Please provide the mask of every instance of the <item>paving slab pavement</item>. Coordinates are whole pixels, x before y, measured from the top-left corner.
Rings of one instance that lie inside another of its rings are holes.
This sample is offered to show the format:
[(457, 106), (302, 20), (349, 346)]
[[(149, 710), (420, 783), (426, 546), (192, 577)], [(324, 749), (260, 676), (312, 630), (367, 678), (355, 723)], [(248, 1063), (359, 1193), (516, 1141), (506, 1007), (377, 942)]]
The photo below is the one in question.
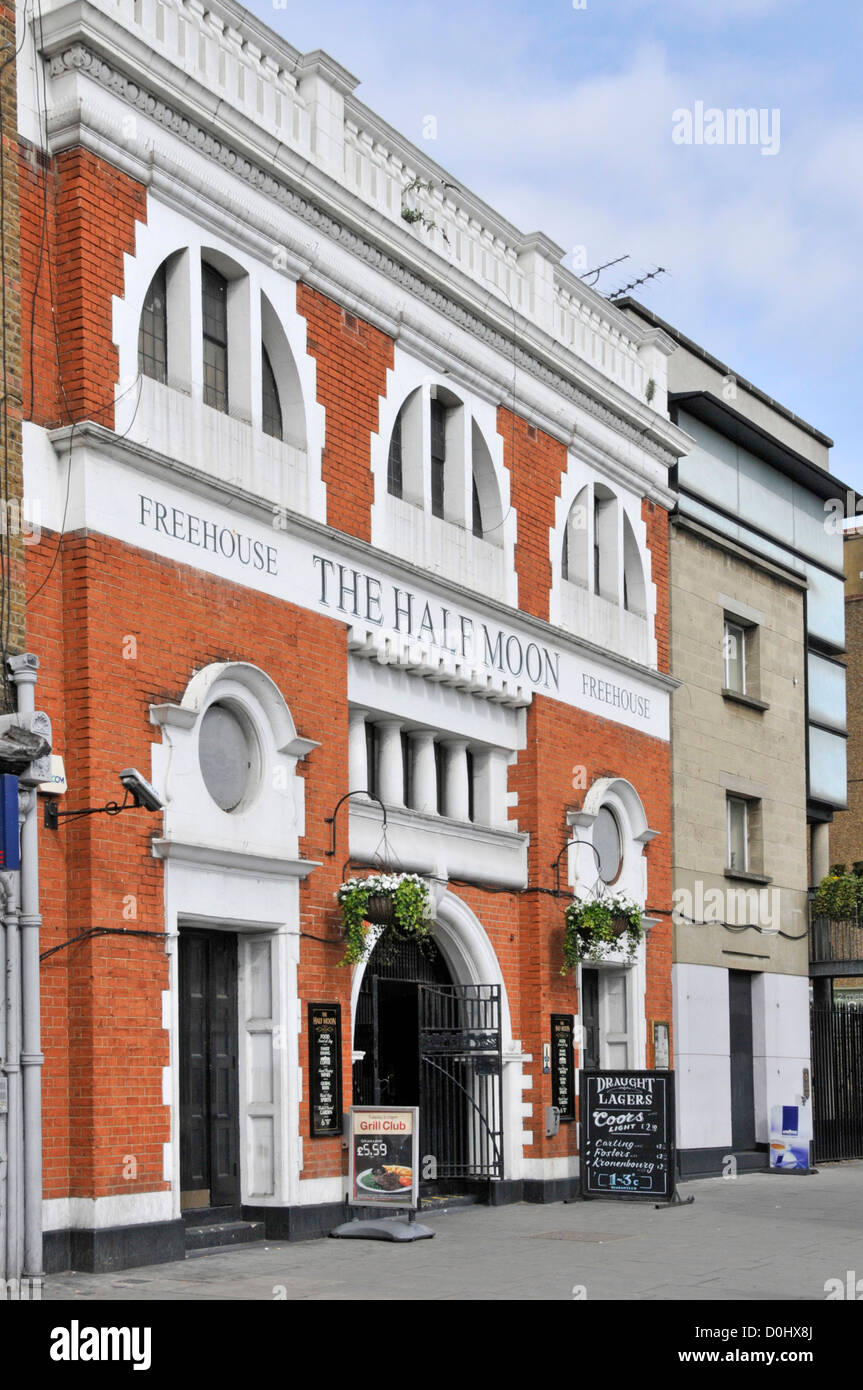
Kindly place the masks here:
[(686, 1183), (680, 1190), (696, 1199), (693, 1205), (657, 1210), (652, 1203), (607, 1201), (463, 1208), (422, 1214), (422, 1220), (436, 1231), (435, 1239), (406, 1244), (326, 1239), (298, 1243), (268, 1242), (203, 1253), (184, 1261), (102, 1274), (66, 1273), (45, 1278), (43, 1300), (65, 1301), (238, 1300), (338, 1301), (565, 1300), (680, 1300), (825, 1301), (825, 1282), (854, 1272), (863, 1281), (863, 1161), (823, 1166), (815, 1176), (758, 1173)]

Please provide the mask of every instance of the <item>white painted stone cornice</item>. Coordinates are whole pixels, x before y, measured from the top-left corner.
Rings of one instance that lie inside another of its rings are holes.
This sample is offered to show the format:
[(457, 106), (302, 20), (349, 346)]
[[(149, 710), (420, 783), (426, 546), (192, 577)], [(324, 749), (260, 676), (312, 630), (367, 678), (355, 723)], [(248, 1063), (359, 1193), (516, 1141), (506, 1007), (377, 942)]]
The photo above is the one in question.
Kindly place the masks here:
[(360, 83), (360, 79), (356, 77), (323, 50), (315, 50), (299, 57), (296, 70), (298, 76), (318, 75), (323, 77), (335, 90), (345, 95), (353, 92)]
[[(528, 356), (520, 356), (516, 399), (512, 398), (513, 368), (499, 344), (484, 342), (466, 328), (455, 346), (452, 331), (430, 317), (426, 307), (403, 299), (396, 303), (394, 286), (385, 281), (391, 303), (374, 302), (360, 276), (349, 278), (342, 267), (322, 264), (320, 247), (261, 210), (259, 201), (232, 196), (229, 204), (202, 167), (171, 159), (161, 151), (137, 147), (122, 138), (119, 123), (106, 112), (88, 106), (86, 125), (81, 123), (79, 104), (70, 103), (54, 111), (49, 127), (54, 151), (82, 145), (149, 186), (161, 200), (266, 260), (278, 244), (285, 272), (343, 304), (416, 355), (494, 404), (501, 403), (564, 444), (614, 481), (670, 511), (677, 497), (668, 487), (632, 463), (632, 446), (621, 442), (619, 432), (594, 423), (594, 416), (579, 409), (577, 415), (560, 412), (560, 389), (550, 398), (558, 403), (557, 414), (550, 413), (549, 397), (556, 384), (550, 380), (539, 381)], [(692, 442), (678, 427), (670, 427), (689, 450)]]
[(154, 858), (177, 860), (191, 864), (247, 873), (257, 877), (304, 879), (316, 868), (321, 866), (321, 861), (275, 857), (217, 847), (210, 844), (198, 844), (177, 839), (156, 838), (152, 842), (152, 850)]
[[(519, 313), (511, 312), (501, 298), (428, 250), (407, 230), (364, 202), (237, 110), (231, 110), (187, 76), (178, 82), (176, 67), (85, 0), (75, 0), (45, 17), (43, 51), (50, 56), (50, 71), (56, 80), (69, 73), (79, 73), (224, 168), (328, 239), (339, 243), (399, 288), (445, 315), (582, 410), (669, 466), (686, 448), (685, 437), (677, 428)], [(76, 103), (81, 127), (89, 125), (91, 100), (78, 93), (77, 100), (61, 93), (60, 136), (65, 143), (73, 138)], [(639, 342), (629, 318), (615, 310), (631, 340)], [(602, 300), (604, 321), (613, 314), (607, 301)]]

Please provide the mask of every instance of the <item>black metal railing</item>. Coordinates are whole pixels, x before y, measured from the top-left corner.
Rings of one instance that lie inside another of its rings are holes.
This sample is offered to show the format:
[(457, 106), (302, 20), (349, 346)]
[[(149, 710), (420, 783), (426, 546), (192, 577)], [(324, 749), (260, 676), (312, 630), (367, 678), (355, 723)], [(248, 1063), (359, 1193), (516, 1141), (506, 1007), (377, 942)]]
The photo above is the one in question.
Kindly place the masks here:
[(863, 1158), (863, 1008), (853, 1004), (835, 1004), (831, 1007), (813, 1007), (811, 1011), (813, 1092), (813, 1155), (816, 1162)]
[(497, 985), (423, 985), (420, 989), (420, 1058), (421, 1114), (424, 1127), (423, 1149), (435, 1157), (437, 1179), (499, 1179), (503, 1177), (502, 1073), (501, 1036), (501, 990)]
[(815, 964), (844, 963), (855, 963), (863, 965), (863, 922), (859, 919), (843, 920), (812, 915), (810, 919), (809, 941), (810, 945), (810, 961)]

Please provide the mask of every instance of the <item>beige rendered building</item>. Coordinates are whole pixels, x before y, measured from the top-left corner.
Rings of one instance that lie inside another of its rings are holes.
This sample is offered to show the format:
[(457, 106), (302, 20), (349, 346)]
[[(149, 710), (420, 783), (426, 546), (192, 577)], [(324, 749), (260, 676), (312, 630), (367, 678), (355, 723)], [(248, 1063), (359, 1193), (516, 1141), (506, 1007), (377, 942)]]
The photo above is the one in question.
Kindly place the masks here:
[(808, 1123), (810, 1086), (808, 902), (809, 874), (816, 883), (830, 863), (829, 830), (833, 816), (846, 802), (843, 591), (841, 505), (846, 490), (828, 471), (829, 440), (642, 308), (628, 301), (628, 310), (667, 334), (675, 344), (668, 371), (670, 413), (694, 444), (677, 469), (678, 506), (672, 518), (669, 559), (671, 671), (681, 684), (672, 698), (672, 745), (675, 1061), (681, 1174), (726, 1172), (732, 1155), (738, 1168), (767, 1166), (770, 1112), (780, 1105), (799, 1105)]

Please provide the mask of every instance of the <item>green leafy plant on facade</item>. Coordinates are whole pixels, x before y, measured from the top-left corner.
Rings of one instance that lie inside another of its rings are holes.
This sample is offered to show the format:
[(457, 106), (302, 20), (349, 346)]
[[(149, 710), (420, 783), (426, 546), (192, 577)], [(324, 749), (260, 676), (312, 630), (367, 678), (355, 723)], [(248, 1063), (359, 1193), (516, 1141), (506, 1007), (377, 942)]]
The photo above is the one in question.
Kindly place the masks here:
[(429, 193), (433, 185), (429, 182), (416, 177), (403, 188), (403, 200), (401, 210), (402, 219), (412, 225), (418, 223), (430, 231), (439, 229), (444, 240), (448, 243), (449, 239), (445, 228), (438, 228), (435, 219), (418, 208), (409, 206), (404, 200), (408, 195), (422, 191)]
[(597, 898), (577, 899), (566, 905), (563, 946), (564, 963), (560, 973), (564, 976), (582, 961), (601, 961), (612, 952), (623, 951), (625, 959), (632, 960), (644, 934), (642, 909), (635, 903), (621, 895), (611, 895)]
[(813, 916), (840, 920), (854, 920), (863, 916), (863, 875), (857, 872), (857, 863), (854, 872), (848, 872), (844, 864), (833, 865), (830, 871), (821, 881), (816, 891), (812, 907)]
[(421, 946), (430, 941), (432, 912), (428, 885), (416, 873), (372, 874), (363, 879), (353, 878), (342, 883), (335, 894), (341, 909), (345, 940), (345, 953), (339, 965), (356, 965), (364, 960), (370, 945), (369, 923), (374, 921), (376, 906), (383, 900), (392, 905), (391, 921), (380, 923), (381, 931), (376, 940), (415, 939)]

